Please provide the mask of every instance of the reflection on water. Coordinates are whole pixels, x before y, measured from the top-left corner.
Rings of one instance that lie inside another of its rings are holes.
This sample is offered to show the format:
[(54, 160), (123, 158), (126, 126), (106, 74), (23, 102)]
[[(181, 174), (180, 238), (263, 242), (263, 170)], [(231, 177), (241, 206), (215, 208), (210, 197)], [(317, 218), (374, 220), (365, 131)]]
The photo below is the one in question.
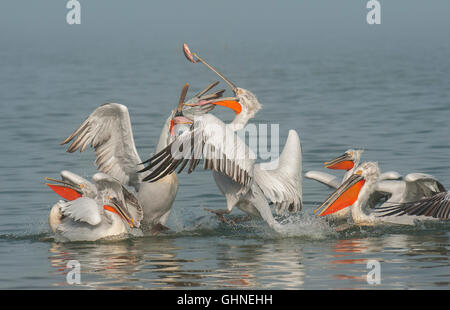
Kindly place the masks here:
[[(52, 36), (38, 24), (24, 28), (30, 37), (45, 35), (47, 40), (29, 40), (23, 46), (23, 36), (7, 35), (21, 44), (3, 44), (0, 50), (0, 92), (2, 107), (0, 115), (0, 163), (3, 179), (0, 195), (0, 288), (233, 288), (332, 288), (448, 288), (450, 280), (448, 255), (450, 227), (413, 227), (409, 229), (357, 229), (337, 233), (311, 213), (331, 192), (324, 186), (310, 180), (303, 180), (304, 216), (285, 218), (286, 235), (280, 237), (257, 225), (236, 229), (224, 228), (202, 208), (224, 208), (225, 202), (208, 170), (179, 175), (179, 191), (167, 224), (174, 234), (110, 242), (56, 244), (48, 231), (48, 211), (58, 197), (44, 186), (44, 176), (54, 176), (65, 168), (89, 179), (96, 172), (94, 151), (68, 155), (59, 143), (70, 133), (99, 105), (112, 101), (124, 104), (129, 108), (136, 147), (142, 159), (148, 158), (158, 140), (162, 124), (178, 100), (179, 87), (189, 81), (193, 95), (216, 78), (210, 71), (189, 65), (180, 52), (180, 44), (185, 40), (176, 27), (161, 27), (158, 20), (136, 32), (135, 23), (122, 23), (120, 36), (104, 37), (99, 43), (95, 23), (82, 26), (76, 40), (70, 35)], [(234, 82), (253, 91), (264, 106), (252, 122), (256, 124), (279, 123), (281, 148), (286, 140), (289, 128), (297, 130), (302, 141), (303, 171), (324, 169), (322, 163), (350, 148), (365, 148), (364, 160), (378, 161), (382, 171), (395, 170), (404, 176), (412, 171), (432, 174), (445, 185), (450, 186), (449, 153), (449, 46), (444, 27), (421, 28), (423, 43), (415, 33), (411, 41), (394, 34), (374, 36), (371, 28), (355, 27), (361, 36), (349, 35), (347, 26), (341, 37), (332, 31), (330, 41), (293, 22), (296, 18), (284, 23), (262, 19), (265, 28), (279, 27), (280, 37), (260, 31), (237, 38), (233, 30), (222, 26), (225, 37), (217, 35), (215, 28), (202, 27), (206, 32), (192, 40), (192, 45)], [(381, 262), (381, 284), (375, 287), (365, 283), (366, 263), (370, 258)], [(71, 259), (81, 263), (81, 286), (71, 286), (66, 283), (67, 263)], [(212, 113), (225, 121), (229, 121), (235, 116), (229, 111), (217, 108)], [(268, 34), (280, 44), (267, 44)], [(306, 29), (307, 36), (299, 36), (300, 29)], [(193, 14), (203, 14), (194, 5)], [(246, 29), (236, 24), (240, 32)]]
[[(411, 235), (399, 234), (387, 235), (383, 237), (337, 240), (333, 247), (333, 253), (329, 261), (330, 268), (333, 272), (333, 278), (342, 282), (338, 284), (338, 288), (357, 288), (372, 287), (365, 282), (368, 271), (366, 263), (370, 260), (378, 260), (381, 265), (381, 288), (406, 288), (415, 287), (424, 280), (422, 269), (429, 269), (428, 275), (431, 279), (435, 276), (446, 278), (445, 282), (435, 282), (429, 283), (435, 286), (448, 285), (449, 271), (450, 264), (448, 259), (449, 237), (445, 232), (437, 235), (427, 235), (415, 234)], [(413, 271), (418, 268), (418, 272)]]
[[(328, 240), (312, 243), (293, 238), (282, 240), (254, 240), (219, 238), (205, 238), (201, 241), (193, 237), (147, 237), (117, 242), (77, 243), (50, 243), (49, 260), (52, 270), (50, 274), (53, 280), (52, 287), (72, 288), (65, 280), (68, 271), (66, 267), (68, 260), (78, 260), (81, 265), (81, 284), (76, 288), (115, 289), (240, 288), (257, 289), (276, 289), (331, 288), (338, 289), (407, 288), (422, 287), (425, 281), (429, 287), (448, 287), (449, 271), (449, 262), (448, 258), (449, 238), (444, 232), (433, 236), (417, 234), (388, 234), (383, 236)], [(366, 282), (368, 260), (378, 260), (381, 265), (381, 284), (374, 286)]]
[(78, 260), (81, 265), (81, 270), (82, 286), (101, 289), (118, 287), (123, 288), (141, 288), (145, 285), (139, 277), (141, 273), (152, 272), (158, 277), (150, 279), (151, 286), (171, 288), (174, 282), (170, 275), (180, 269), (180, 261), (177, 260), (174, 246), (171, 239), (155, 239), (148, 242), (141, 240), (131, 240), (116, 242), (104, 242), (87, 244), (83, 243), (69, 243), (65, 244), (57, 243), (52, 243), (49, 250), (50, 254), (49, 259), (50, 263), (54, 269), (55, 274), (63, 276), (63, 282), (53, 283), (57, 286), (68, 286), (65, 280), (67, 262), (71, 260)]
[(208, 253), (197, 244), (189, 244), (189, 238), (183, 238), (187, 243), (171, 238), (156, 238), (151, 237), (112, 243), (51, 243), (49, 250), (49, 262), (53, 269), (50, 274), (59, 280), (52, 284), (58, 287), (71, 287), (65, 282), (67, 271), (67, 262), (71, 260), (78, 260), (81, 265), (81, 287), (102, 289), (111, 288), (147, 288), (170, 289), (190, 287), (195, 288), (299, 288), (303, 285), (304, 269), (301, 263), (301, 253), (296, 249), (285, 251), (283, 257), (277, 256), (281, 249), (279, 243), (238, 244), (232, 245), (225, 243), (219, 243), (208, 249)]

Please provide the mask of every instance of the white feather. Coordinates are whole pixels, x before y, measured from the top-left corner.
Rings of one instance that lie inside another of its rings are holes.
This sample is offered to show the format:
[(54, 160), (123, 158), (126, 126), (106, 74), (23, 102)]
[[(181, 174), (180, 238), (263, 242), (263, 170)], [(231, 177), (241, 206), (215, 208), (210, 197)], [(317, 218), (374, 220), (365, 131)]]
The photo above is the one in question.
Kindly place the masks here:
[(96, 201), (93, 199), (86, 197), (81, 197), (75, 200), (61, 203), (60, 207), (61, 213), (65, 216), (69, 217), (75, 221), (85, 222), (93, 226), (98, 225), (102, 220), (102, 213)]
[(140, 176), (137, 172), (140, 168), (141, 160), (136, 150), (134, 142), (130, 119), (127, 107), (123, 105), (114, 103), (108, 103), (97, 108), (81, 125), (74, 133), (64, 140), (63, 144), (73, 141), (71, 145), (68, 149), (68, 152), (73, 152), (79, 149), (83, 151), (88, 144), (95, 148), (96, 159), (95, 163), (100, 171), (108, 174), (119, 180), (123, 184), (127, 184), (134, 187), (138, 190), (140, 180)]
[(254, 172), (255, 181), (260, 187), (266, 197), (274, 203), (275, 209), (278, 213), (283, 213), (288, 207), (292, 208), (288, 211), (299, 211), (302, 207), (302, 153), (300, 140), (296, 131), (290, 129), (285, 146), (279, 158), (269, 163), (262, 163), (255, 165)]

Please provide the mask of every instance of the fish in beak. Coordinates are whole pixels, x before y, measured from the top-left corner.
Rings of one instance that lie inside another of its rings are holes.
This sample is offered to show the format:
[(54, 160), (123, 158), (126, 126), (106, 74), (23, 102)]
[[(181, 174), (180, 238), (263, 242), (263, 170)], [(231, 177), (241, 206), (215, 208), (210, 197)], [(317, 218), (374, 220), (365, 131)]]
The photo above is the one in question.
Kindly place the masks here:
[(138, 228), (139, 226), (138, 224), (137, 226), (133, 218), (124, 205), (117, 198), (113, 197), (114, 198), (108, 197), (109, 200), (111, 204), (104, 205), (104, 209), (118, 215), (124, 220), (126, 221), (131, 228)]
[[(229, 80), (224, 76), (217, 70), (206, 62), (206, 61), (199, 57), (196, 53), (192, 53), (186, 43), (183, 46), (183, 52), (185, 56), (190, 62), (195, 63), (200, 62), (202, 63), (215, 73), (223, 80), (228, 84), (235, 95), (239, 95), (239, 89)], [(198, 105), (203, 104), (211, 104), (223, 106), (231, 109), (237, 114), (241, 113), (242, 109), (242, 105), (239, 102), (238, 97), (228, 97), (224, 98), (202, 102), (199, 102)]]
[(351, 170), (354, 166), (354, 162), (353, 153), (349, 153), (347, 152), (342, 155), (328, 162), (324, 163), (325, 167), (329, 169), (340, 170)]
[(343, 209), (352, 205), (357, 201), (359, 194), (365, 182), (365, 178), (361, 175), (361, 171), (354, 174), (341, 185), (335, 192), (331, 194), (325, 202), (314, 211), (315, 215), (319, 211), (318, 216), (323, 216), (327, 215), (332, 214)]

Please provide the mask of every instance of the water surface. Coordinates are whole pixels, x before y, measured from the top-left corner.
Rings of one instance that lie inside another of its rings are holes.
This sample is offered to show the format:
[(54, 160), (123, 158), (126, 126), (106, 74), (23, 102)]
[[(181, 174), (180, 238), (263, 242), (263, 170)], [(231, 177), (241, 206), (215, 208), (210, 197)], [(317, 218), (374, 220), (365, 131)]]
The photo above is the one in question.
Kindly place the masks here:
[[(202, 208), (224, 208), (225, 200), (219, 193), (209, 172), (199, 169), (195, 174), (179, 176), (180, 188), (168, 222), (171, 232), (166, 235), (87, 243), (55, 243), (47, 223), (48, 212), (58, 197), (45, 186), (44, 176), (56, 177), (63, 168), (89, 178), (95, 172), (93, 151), (69, 154), (58, 144), (68, 135), (97, 107), (106, 102), (117, 102), (128, 105), (138, 152), (144, 160), (150, 155), (159, 136), (162, 123), (176, 104), (180, 88), (189, 81), (193, 94), (217, 78), (207, 69), (187, 63), (181, 53), (181, 44), (185, 41), (238, 85), (253, 91), (264, 106), (253, 122), (280, 124), (280, 149), (290, 128), (298, 131), (303, 145), (303, 170), (323, 170), (322, 163), (350, 148), (365, 148), (364, 160), (378, 161), (382, 171), (394, 170), (404, 175), (413, 172), (430, 173), (449, 188), (450, 52), (446, 3), (438, 2), (425, 8), (425, 2), (409, 1), (410, 11), (401, 10), (403, 4), (383, 4), (384, 18), (378, 29), (365, 24), (365, 6), (354, 0), (340, 7), (329, 1), (324, 4), (288, 3), (282, 6), (263, 1), (251, 15), (256, 4), (245, 3), (178, 5), (184, 14), (176, 14), (161, 1), (150, 7), (145, 1), (127, 6), (122, 1), (112, 1), (110, 7), (85, 3), (82, 24), (78, 29), (64, 24), (64, 9), (55, 0), (44, 4), (26, 4), (36, 15), (22, 9), (23, 1), (8, 1), (0, 16), (0, 169), (0, 288), (33, 289), (107, 288), (156, 289), (196, 288), (351, 289), (367, 288), (402, 289), (406, 288), (449, 289), (449, 225), (421, 225), (410, 227), (359, 228), (340, 233), (312, 215), (312, 211), (329, 195), (330, 190), (310, 180), (303, 181), (304, 213), (288, 219), (289, 236), (278, 236), (261, 223), (251, 222), (232, 227), (220, 224)], [(367, 261), (373, 259), (381, 262), (381, 285), (373, 286), (366, 283)], [(71, 259), (81, 263), (81, 286), (72, 286), (66, 283), (67, 263)], [(225, 120), (233, 119), (232, 113), (218, 108), (213, 112)], [(215, 16), (204, 13), (215, 8)], [(231, 12), (235, 22), (228, 23)]]

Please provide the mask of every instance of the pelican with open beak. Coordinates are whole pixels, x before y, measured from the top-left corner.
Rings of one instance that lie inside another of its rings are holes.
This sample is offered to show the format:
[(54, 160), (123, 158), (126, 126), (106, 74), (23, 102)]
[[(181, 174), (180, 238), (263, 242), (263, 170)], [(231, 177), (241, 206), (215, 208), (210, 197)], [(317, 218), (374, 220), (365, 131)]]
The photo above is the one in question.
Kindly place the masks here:
[(57, 236), (57, 238), (66, 241), (93, 241), (109, 237), (125, 235), (133, 229), (138, 229), (143, 216), (142, 209), (138, 202), (136, 197), (124, 187), (115, 179), (103, 173), (98, 173), (93, 176), (93, 184), (79, 176), (67, 171), (61, 173), (63, 180), (59, 180), (48, 178), (46, 179), (54, 183), (47, 183), (48, 186), (64, 199), (55, 204), (52, 208), (49, 215), (49, 224), (52, 230)]
[(190, 62), (195, 63), (199, 62), (203, 64), (215, 73), (229, 85), (234, 94), (234, 97), (223, 98), (220, 101), (213, 103), (227, 107), (235, 111), (236, 115), (232, 122), (229, 124), (231, 129), (235, 131), (239, 130), (245, 127), (249, 119), (253, 118), (257, 112), (261, 109), (261, 105), (255, 95), (251, 91), (238, 87), (212, 66), (203, 59), (199, 57), (197, 53), (191, 53), (191, 52), (187, 44), (183, 44), (183, 51), (185, 56)]
[[(338, 177), (331, 174), (320, 171), (309, 171), (305, 173), (305, 177), (311, 179), (315, 180), (332, 188), (336, 189), (351, 177), (359, 165), (363, 151), (364, 150), (349, 149), (343, 154), (329, 161), (324, 163), (324, 166), (329, 169), (338, 170), (345, 170), (346, 172), (341, 181)], [(382, 173), (378, 179), (376, 193), (373, 197), (375, 203), (383, 199), (387, 199), (394, 194), (394, 189), (390, 189), (385, 182), (389, 180), (399, 180), (403, 177), (398, 173), (394, 171), (387, 171), (389, 172)], [(331, 218), (334, 220), (346, 219), (349, 214), (349, 208), (344, 208), (336, 212), (333, 212)]]
[(324, 166), (329, 169), (340, 170), (345, 170), (350, 172), (349, 175), (351, 175), (352, 174), (354, 169), (359, 165), (361, 156), (364, 151), (362, 150), (357, 150), (349, 149), (343, 154), (330, 161), (324, 163)]
[(323, 216), (335, 213), (354, 204), (357, 200), (360, 192), (362, 188), (366, 181), (362, 174), (362, 170), (358, 170), (339, 186), (328, 198), (321, 206), (314, 211), (318, 216)]
[[(324, 216), (332, 214), (346, 208), (350, 208), (351, 218), (356, 225), (373, 225), (385, 223), (409, 225), (413, 225), (416, 221), (427, 220), (448, 220), (450, 212), (448, 206), (444, 203), (435, 203), (442, 200), (447, 194), (444, 187), (439, 183), (428, 177), (417, 178), (414, 182), (410, 184), (409, 188), (415, 188), (422, 187), (430, 192), (430, 198), (422, 199), (418, 202), (394, 204), (391, 202), (385, 202), (382, 206), (373, 207), (370, 202), (373, 194), (376, 190), (378, 180), (380, 175), (379, 171), (378, 164), (373, 162), (366, 162), (357, 167), (354, 173), (340, 186), (328, 198), (325, 202), (314, 211), (319, 216)], [(430, 187), (435, 189), (430, 191)]]
[[(335, 176), (331, 174), (319, 171), (309, 171), (304, 174), (306, 178), (315, 180), (332, 188), (337, 188), (351, 176), (360, 163), (361, 157), (364, 150), (349, 149), (343, 154), (339, 156), (334, 159), (324, 163), (324, 166), (329, 169), (338, 170), (345, 170), (346, 172), (341, 181)], [(379, 181), (390, 180), (399, 180), (403, 177), (397, 172), (393, 171), (389, 171), (381, 174)]]
[[(259, 163), (254, 165), (254, 177), (262, 190), (266, 198), (272, 202), (277, 213), (294, 212), (299, 211), (302, 207), (302, 159), (300, 138), (295, 130), (290, 130), (288, 136), (285, 146), (279, 158), (267, 163)], [(183, 44), (183, 51), (186, 58), (193, 63), (202, 63), (216, 74), (227, 83), (236, 97), (222, 98), (213, 104), (225, 106), (234, 110), (236, 115), (232, 122), (225, 125), (218, 119), (211, 120), (211, 123), (220, 127), (225, 126), (227, 130), (231, 130), (234, 132), (243, 128), (252, 117), (261, 109), (261, 105), (255, 95), (251, 92), (245, 89), (238, 87), (196, 53), (192, 53), (187, 44)], [(258, 213), (253, 210), (252, 204), (246, 203), (241, 194), (242, 187), (237, 184), (226, 175), (217, 171), (213, 171), (213, 176), (219, 189), (227, 197), (227, 209), (211, 211), (216, 214), (223, 220), (223, 214), (229, 214), (235, 205), (248, 214)], [(187, 120), (178, 116), (174, 119), (174, 123), (183, 124), (189, 123), (193, 120)], [(234, 178), (234, 172), (228, 171), (229, 174), (230, 172)], [(211, 162), (206, 160), (205, 164)], [(157, 159), (155, 155), (153, 160)], [(203, 122), (199, 120), (199, 124)]]
[(139, 172), (148, 174), (142, 180), (152, 183), (171, 174), (179, 167), (177, 173), (181, 173), (186, 166), (189, 174), (193, 172), (203, 158), (204, 168), (212, 171), (216, 184), (227, 200), (227, 208), (220, 210), (208, 210), (218, 215), (221, 220), (228, 222), (223, 216), (229, 214), (235, 206), (252, 217), (261, 218), (276, 230), (280, 230), (280, 225), (273, 217), (272, 212), (267, 200), (271, 201), (277, 213), (294, 212), (301, 210), (302, 206), (301, 165), (301, 143), (296, 131), (290, 130), (285, 146), (279, 158), (272, 162), (268, 163), (272, 169), (266, 169), (262, 163), (255, 164), (256, 155), (237, 134), (231, 124), (226, 124), (210, 113), (191, 118), (185, 114), (183, 109), (184, 101), (188, 88), (188, 83), (183, 88), (178, 105), (172, 120), (174, 125), (188, 125), (188, 129), (182, 132), (176, 131), (174, 141), (161, 151), (144, 162), (147, 166)]
[[(189, 125), (193, 123), (195, 117), (204, 114), (204, 113), (191, 113), (191, 110), (188, 108), (202, 108), (205, 113), (208, 112), (216, 105), (224, 106), (234, 110), (238, 115), (241, 110), (239, 101), (234, 100), (237, 98), (225, 98), (217, 97), (209, 98), (202, 94), (218, 84), (219, 82), (213, 83), (204, 90), (195, 96), (187, 102), (185, 102), (186, 97), (189, 89), (189, 85), (187, 82), (182, 89), (179, 100), (177, 108), (173, 112), (173, 116), (170, 125), (169, 130), (171, 135), (175, 137), (175, 127), (178, 125)], [(220, 90), (220, 94), (224, 93)], [(199, 98), (198, 101), (194, 99)]]
[[(129, 111), (125, 105), (114, 103), (108, 103), (102, 105), (93, 111), (61, 144), (70, 144), (66, 150), (71, 153), (78, 150), (83, 153), (89, 146), (95, 153), (95, 163), (99, 172), (107, 174), (120, 182), (120, 184), (134, 188), (140, 205), (143, 209), (144, 215), (142, 222), (142, 230), (150, 231), (154, 234), (169, 229), (165, 226), (178, 190), (178, 179), (176, 174), (171, 174), (153, 183), (142, 182), (143, 175), (137, 172), (143, 168), (141, 158), (136, 149)], [(218, 100), (226, 90), (211, 91), (219, 82), (214, 82), (201, 91), (194, 97), (187, 101), (183, 108), (184, 116), (191, 118), (208, 113), (216, 106), (210, 103)], [(154, 150), (155, 154), (164, 149), (173, 139), (173, 124), (172, 120), (175, 112), (168, 108), (169, 114), (167, 118), (163, 120), (162, 129)], [(69, 195), (74, 193), (68, 190), (61, 191), (69, 191)]]

